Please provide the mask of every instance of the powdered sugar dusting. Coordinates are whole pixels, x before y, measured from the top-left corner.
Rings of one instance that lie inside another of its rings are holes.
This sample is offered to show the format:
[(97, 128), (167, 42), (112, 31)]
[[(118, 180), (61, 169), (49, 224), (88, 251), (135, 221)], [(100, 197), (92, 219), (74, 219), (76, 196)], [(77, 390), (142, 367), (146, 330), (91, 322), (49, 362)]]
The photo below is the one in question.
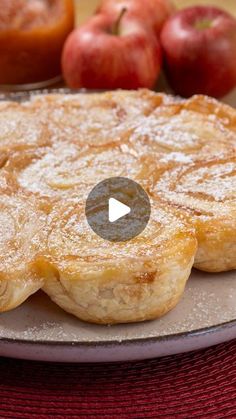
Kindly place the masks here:
[(161, 194), (169, 201), (175, 204), (201, 211), (203, 213), (211, 213), (212, 217), (214, 213), (217, 216), (225, 214), (229, 214), (236, 211), (236, 156), (223, 160), (210, 160), (207, 162), (200, 162), (184, 165), (165, 172), (158, 180), (154, 189), (154, 193)]

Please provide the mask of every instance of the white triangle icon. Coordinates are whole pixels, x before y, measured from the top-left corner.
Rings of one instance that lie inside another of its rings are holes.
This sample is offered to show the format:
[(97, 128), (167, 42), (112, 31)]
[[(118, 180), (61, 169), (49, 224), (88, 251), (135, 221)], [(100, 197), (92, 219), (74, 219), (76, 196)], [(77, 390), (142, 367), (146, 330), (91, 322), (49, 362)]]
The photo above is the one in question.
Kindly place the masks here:
[(109, 222), (114, 222), (121, 218), (130, 213), (131, 209), (126, 205), (119, 201), (113, 198), (110, 198), (109, 201)]

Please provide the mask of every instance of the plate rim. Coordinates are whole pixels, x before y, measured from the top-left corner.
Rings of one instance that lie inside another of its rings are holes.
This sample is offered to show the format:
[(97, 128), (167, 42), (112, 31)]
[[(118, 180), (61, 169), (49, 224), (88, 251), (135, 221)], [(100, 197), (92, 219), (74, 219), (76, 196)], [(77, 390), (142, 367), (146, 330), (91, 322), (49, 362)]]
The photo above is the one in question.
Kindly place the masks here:
[(190, 331), (175, 333), (167, 335), (159, 336), (145, 337), (126, 339), (122, 340), (118, 339), (99, 341), (57, 341), (53, 340), (49, 341), (45, 340), (40, 340), (24, 339), (0, 337), (0, 344), (2, 343), (26, 345), (31, 345), (56, 346), (63, 347), (61, 346), (72, 347), (87, 347), (91, 348), (96, 346), (101, 347), (111, 347), (115, 345), (123, 345), (128, 346), (137, 344), (150, 343), (156, 343), (169, 341), (182, 339), (191, 338), (223, 331), (230, 328), (236, 327), (236, 319), (229, 321), (212, 326), (196, 329)]

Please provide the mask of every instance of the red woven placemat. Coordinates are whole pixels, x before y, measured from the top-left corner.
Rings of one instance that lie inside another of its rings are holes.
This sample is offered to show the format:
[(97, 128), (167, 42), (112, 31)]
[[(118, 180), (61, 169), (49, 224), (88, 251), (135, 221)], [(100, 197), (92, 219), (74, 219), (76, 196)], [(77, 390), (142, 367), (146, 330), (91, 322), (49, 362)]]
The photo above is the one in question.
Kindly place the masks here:
[(133, 363), (105, 364), (53, 364), (5, 359), (0, 358), (0, 418), (28, 418), (26, 419), (95, 417), (110, 418), (208, 418), (236, 418), (236, 340), (201, 351), (152, 360)]

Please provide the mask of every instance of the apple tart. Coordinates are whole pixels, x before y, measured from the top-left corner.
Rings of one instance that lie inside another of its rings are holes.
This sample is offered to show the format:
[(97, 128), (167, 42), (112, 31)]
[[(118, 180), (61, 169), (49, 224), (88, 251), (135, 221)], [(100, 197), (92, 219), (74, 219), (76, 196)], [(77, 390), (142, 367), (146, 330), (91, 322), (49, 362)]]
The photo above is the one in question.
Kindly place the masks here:
[[(68, 95), (62, 94), (40, 95), (24, 103), (1, 102), (0, 107), (0, 207), (1, 228), (0, 243), (0, 311), (6, 311), (18, 306), (30, 295), (41, 288), (62, 308), (84, 320), (97, 323), (114, 323), (139, 321), (159, 317), (176, 305), (182, 294), (193, 264), (199, 269), (214, 271), (236, 269), (236, 237), (235, 181), (236, 163), (236, 111), (211, 99), (199, 96), (186, 100), (143, 90), (135, 92), (122, 91), (101, 93)], [(98, 182), (113, 176), (123, 176), (135, 180), (148, 192), (152, 200), (151, 218), (145, 230), (136, 238), (120, 243), (111, 243), (96, 236), (86, 223), (84, 207), (87, 195)]]

